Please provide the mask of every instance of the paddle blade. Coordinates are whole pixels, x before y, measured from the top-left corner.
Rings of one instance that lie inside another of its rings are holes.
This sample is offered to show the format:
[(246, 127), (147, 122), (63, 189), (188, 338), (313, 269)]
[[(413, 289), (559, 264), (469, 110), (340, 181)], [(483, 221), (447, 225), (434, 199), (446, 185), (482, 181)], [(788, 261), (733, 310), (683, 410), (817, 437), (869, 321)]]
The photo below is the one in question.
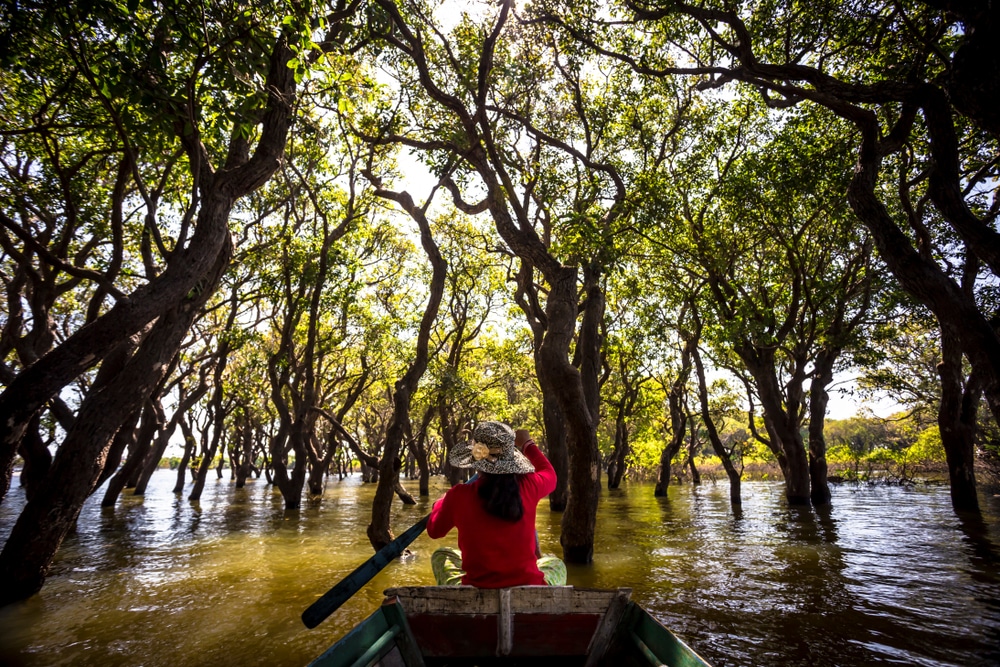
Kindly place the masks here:
[(376, 553), (328, 591), (304, 611), (301, 617), (306, 627), (312, 629), (332, 614), (398, 556), (425, 530), (429, 515), (421, 520)]

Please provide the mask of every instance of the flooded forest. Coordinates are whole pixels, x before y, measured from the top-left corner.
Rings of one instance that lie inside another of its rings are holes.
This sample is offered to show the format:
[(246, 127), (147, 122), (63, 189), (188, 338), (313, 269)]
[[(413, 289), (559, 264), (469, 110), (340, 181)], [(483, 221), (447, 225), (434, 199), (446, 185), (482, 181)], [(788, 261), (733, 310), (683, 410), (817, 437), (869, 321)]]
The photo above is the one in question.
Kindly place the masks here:
[[(840, 548), (881, 501), (893, 504), (896, 529), (922, 519), (947, 527), (967, 547), (979, 599), (997, 590), (996, 498), (1000, 492), (1000, 197), (1000, 18), (987, 5), (942, 0), (858, 3), (736, 2), (326, 0), (206, 3), (189, 0), (95, 0), (75, 3), (13, 3), (0, 10), (0, 437), (0, 620), (66, 588), (65, 572), (87, 567), (91, 531), (116, 533), (115, 548), (136, 549), (168, 514), (192, 527), (212, 512), (227, 516), (253, 497), (255, 521), (351, 529), (352, 563), (391, 543), (444, 489), (465, 479), (446, 456), (480, 420), (499, 420), (531, 432), (555, 467), (559, 484), (546, 500), (543, 538), (570, 567), (570, 582), (616, 586), (606, 568), (619, 519), (642, 536), (674, 521), (768, 541), (770, 507), (796, 525), (807, 513), (810, 538)], [(290, 562), (324, 558), (313, 547), (296, 557), (293, 541), (280, 548)], [(847, 399), (857, 415), (831, 419), (831, 404)], [(921, 553), (932, 562), (951, 547), (947, 539)], [(987, 604), (985, 632), (997, 632), (1000, 614)], [(666, 594), (639, 574), (649, 602)], [(335, 582), (303, 582), (304, 599)], [(927, 664), (947, 665), (928, 639)], [(837, 555), (837, 577), (858, 564)], [(737, 559), (720, 558), (730, 572), (749, 566)], [(706, 641), (720, 639), (704, 626), (690, 627)], [(795, 529), (775, 549), (796, 549)], [(750, 592), (759, 611), (767, 585)], [(660, 610), (676, 622), (684, 612), (675, 606)]]

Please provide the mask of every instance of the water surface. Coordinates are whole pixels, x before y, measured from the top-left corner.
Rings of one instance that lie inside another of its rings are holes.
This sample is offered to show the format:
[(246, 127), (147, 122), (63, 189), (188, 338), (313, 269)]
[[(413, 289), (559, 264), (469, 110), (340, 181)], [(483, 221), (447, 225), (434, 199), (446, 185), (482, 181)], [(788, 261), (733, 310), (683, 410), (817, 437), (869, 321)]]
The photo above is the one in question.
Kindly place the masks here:
[[(651, 485), (634, 483), (601, 497), (594, 565), (569, 567), (569, 583), (582, 587), (632, 587), (632, 597), (717, 667), (743, 665), (1000, 665), (1000, 499), (983, 497), (984, 521), (962, 520), (951, 510), (947, 488), (835, 488), (832, 508), (824, 512), (786, 506), (781, 483), (745, 482), (743, 509), (732, 511), (726, 484), (671, 487), (668, 500), (653, 498)], [(98, 492), (81, 513), (78, 533), (65, 541), (42, 592), (26, 603), (0, 610), (0, 663), (27, 666), (304, 665), (376, 608), (386, 587), (432, 584), (428, 554), (440, 544), (455, 544), (454, 534), (438, 542), (422, 536), (411, 547), (412, 554), (391, 565), (317, 629), (307, 631), (298, 618), (305, 607), (372, 554), (365, 535), (374, 488), (354, 478), (329, 483), (323, 498), (305, 502), (298, 512), (283, 511), (280, 495), (259, 479), (238, 490), (227, 480), (210, 480), (199, 504), (171, 494), (175, 475), (162, 470), (155, 475), (144, 499), (125, 495), (114, 509), (100, 509)], [(543, 550), (558, 554), (559, 517), (542, 502), (537, 524)], [(25, 498), (16, 481), (0, 508), (0, 539), (5, 539)], [(429, 511), (430, 498), (411, 508), (397, 504), (392, 525), (398, 534)], [(445, 491), (444, 481), (432, 482), (432, 499)]]

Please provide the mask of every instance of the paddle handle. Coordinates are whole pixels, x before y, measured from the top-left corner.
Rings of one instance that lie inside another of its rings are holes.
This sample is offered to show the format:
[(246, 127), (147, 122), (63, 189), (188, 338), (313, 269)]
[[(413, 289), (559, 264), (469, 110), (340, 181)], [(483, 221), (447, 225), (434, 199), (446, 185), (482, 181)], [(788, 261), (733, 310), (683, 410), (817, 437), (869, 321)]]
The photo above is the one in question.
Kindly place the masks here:
[(303, 612), (301, 618), (306, 627), (312, 629), (338, 609), (391, 562), (399, 556), (425, 529), (430, 516), (428, 514), (394, 540), (380, 550), (318, 599)]

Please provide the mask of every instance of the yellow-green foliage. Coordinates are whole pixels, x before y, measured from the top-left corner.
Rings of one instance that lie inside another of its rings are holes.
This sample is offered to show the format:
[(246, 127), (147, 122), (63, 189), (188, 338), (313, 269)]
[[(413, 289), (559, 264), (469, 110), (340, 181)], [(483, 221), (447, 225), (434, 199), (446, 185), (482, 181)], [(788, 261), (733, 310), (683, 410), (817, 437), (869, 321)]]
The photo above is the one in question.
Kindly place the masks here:
[(777, 461), (773, 453), (767, 446), (755, 439), (751, 438), (744, 443), (743, 460), (744, 464), (759, 463), (776, 463)]
[(916, 463), (933, 462), (944, 462), (946, 457), (940, 434), (939, 428), (935, 425), (923, 430), (918, 436), (915, 443), (906, 450), (906, 457), (908, 462)]
[(632, 469), (645, 470), (652, 470), (659, 466), (661, 453), (665, 444), (656, 432), (646, 431), (634, 435), (630, 442), (631, 449), (628, 464)]
[(858, 457), (847, 443), (841, 442), (828, 448), (826, 456), (828, 463), (848, 463), (857, 460)]

